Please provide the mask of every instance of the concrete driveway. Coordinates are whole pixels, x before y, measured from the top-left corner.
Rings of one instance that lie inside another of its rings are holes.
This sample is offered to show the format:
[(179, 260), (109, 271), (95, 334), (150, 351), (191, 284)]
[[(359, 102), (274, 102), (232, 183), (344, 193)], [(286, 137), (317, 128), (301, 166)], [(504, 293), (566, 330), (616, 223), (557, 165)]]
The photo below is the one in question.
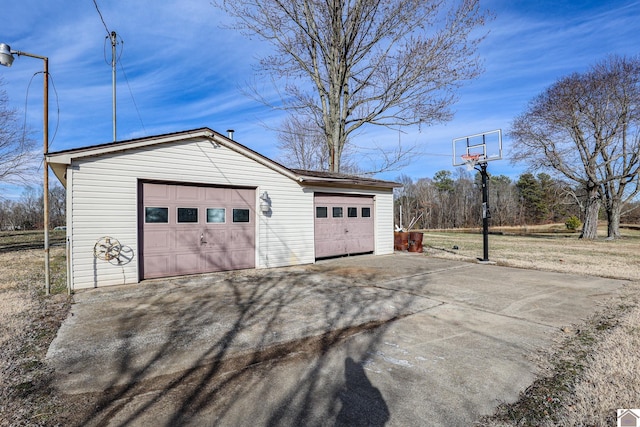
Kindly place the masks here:
[(531, 356), (551, 344), (563, 326), (581, 321), (595, 311), (600, 302), (616, 295), (626, 281), (518, 269), (434, 259), (419, 254), (396, 254), (387, 256), (363, 256), (339, 259), (301, 267), (229, 272), (78, 292), (70, 314), (50, 348), (46, 358), (56, 371), (56, 387), (72, 401), (77, 423), (82, 425), (313, 426), (368, 426), (463, 425), (491, 413), (500, 402), (512, 401), (535, 379), (536, 367)]

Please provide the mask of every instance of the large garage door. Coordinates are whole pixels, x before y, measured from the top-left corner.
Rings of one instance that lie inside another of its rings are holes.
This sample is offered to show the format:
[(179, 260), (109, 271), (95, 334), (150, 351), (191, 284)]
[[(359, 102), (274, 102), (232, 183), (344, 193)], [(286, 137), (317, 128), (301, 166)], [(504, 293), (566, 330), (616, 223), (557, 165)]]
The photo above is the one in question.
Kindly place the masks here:
[(154, 278), (248, 268), (255, 268), (255, 189), (227, 188), (155, 183), (142, 183), (140, 196), (141, 204), (140, 222), (142, 278)]
[(373, 197), (366, 197), (323, 194), (316, 194), (314, 198), (315, 210), (315, 254), (316, 258), (372, 252), (375, 248), (374, 231), (374, 206)]

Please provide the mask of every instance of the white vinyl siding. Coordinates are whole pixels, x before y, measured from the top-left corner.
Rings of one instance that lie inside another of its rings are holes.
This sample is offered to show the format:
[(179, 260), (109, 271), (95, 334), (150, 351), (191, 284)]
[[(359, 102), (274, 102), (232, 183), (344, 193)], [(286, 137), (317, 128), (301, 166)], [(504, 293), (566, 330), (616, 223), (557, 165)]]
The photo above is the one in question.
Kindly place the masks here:
[[(295, 181), (230, 149), (203, 139), (198, 139), (129, 150), (122, 152), (75, 160), (67, 172), (72, 217), (70, 222), (72, 243), (70, 262), (73, 284), (76, 289), (138, 282), (138, 182), (152, 180), (168, 182), (254, 187), (258, 196), (266, 190), (272, 202), (270, 215), (265, 215), (259, 211), (259, 199), (255, 201), (257, 220), (256, 262), (258, 268), (314, 263), (313, 244), (313, 192), (307, 192)], [(93, 248), (97, 240), (104, 236), (118, 239), (127, 253), (120, 263), (94, 259)], [(227, 212), (227, 220), (231, 219), (231, 212)]]
[(394, 230), (393, 226), (394, 222), (393, 205), (393, 194), (391, 189), (386, 192), (377, 193), (375, 200), (375, 211), (374, 215), (375, 225), (375, 255), (381, 255), (392, 254), (394, 251)]

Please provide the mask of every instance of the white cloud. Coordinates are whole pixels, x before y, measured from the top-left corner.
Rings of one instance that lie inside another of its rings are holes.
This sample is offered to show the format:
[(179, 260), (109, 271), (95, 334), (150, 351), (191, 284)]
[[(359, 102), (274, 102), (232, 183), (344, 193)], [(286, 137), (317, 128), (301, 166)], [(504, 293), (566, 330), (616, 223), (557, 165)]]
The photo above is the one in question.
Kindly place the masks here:
[[(237, 32), (221, 28), (228, 18), (206, 0), (135, 0), (98, 0), (105, 22), (125, 43), (117, 47), (129, 84), (118, 66), (118, 137), (124, 139), (207, 126), (223, 133), (229, 128), (235, 129), (237, 141), (270, 157), (277, 157), (275, 134), (267, 129), (279, 123), (282, 114), (243, 95), (240, 89), (253, 79), (253, 65), (269, 48), (265, 42), (246, 39)], [(408, 129), (401, 139), (419, 145), (421, 154), (404, 170), (382, 176), (392, 178), (403, 172), (418, 178), (432, 175), (438, 170), (451, 168), (451, 138), (497, 128), (505, 129), (530, 99), (559, 78), (571, 72), (583, 70), (609, 53), (637, 54), (637, 36), (640, 32), (640, 2), (631, 0), (601, 3), (565, 1), (514, 2), (510, 0), (491, 0), (486, 3), (497, 15), (487, 28), (491, 31), (479, 50), (486, 63), (486, 73), (460, 90), (460, 100), (453, 108), (457, 114), (452, 122), (432, 127)], [(4, 21), (0, 40), (13, 48), (48, 56), (60, 107), (60, 128), (51, 149), (58, 150), (110, 141), (111, 137), (111, 69), (104, 59), (110, 60), (110, 48), (103, 25), (92, 1), (74, 2), (59, 0), (23, 0), (3, 3), (3, 14), (12, 18)], [(0, 68), (12, 106), (23, 110), (27, 86), (32, 74), (42, 70), (42, 62), (28, 58), (18, 58), (11, 69)], [(39, 131), (42, 127), (42, 77), (36, 76), (30, 86), (27, 121), (30, 127)], [(356, 140), (361, 145), (371, 141), (390, 148), (397, 143), (398, 133), (370, 128)], [(515, 174), (521, 171), (505, 161), (495, 163), (495, 169)], [(50, 119), (52, 133), (57, 119), (55, 95), (52, 88)], [(267, 99), (278, 99), (271, 87)]]

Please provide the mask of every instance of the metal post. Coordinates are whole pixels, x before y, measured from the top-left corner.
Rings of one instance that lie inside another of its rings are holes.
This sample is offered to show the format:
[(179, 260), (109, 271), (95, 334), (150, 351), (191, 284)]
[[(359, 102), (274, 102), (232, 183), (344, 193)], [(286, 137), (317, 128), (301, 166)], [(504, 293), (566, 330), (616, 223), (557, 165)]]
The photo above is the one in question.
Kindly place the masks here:
[(43, 107), (43, 167), (44, 171), (43, 188), (43, 208), (44, 212), (43, 216), (44, 240), (45, 266), (45, 286), (46, 294), (50, 295), (50, 261), (49, 238), (49, 196), (48, 163), (47, 159), (48, 149), (48, 109), (49, 105), (48, 98), (48, 58), (43, 56), (15, 50), (11, 50), (9, 46), (0, 42), (1, 56), (1, 64), (5, 66), (11, 66), (13, 61), (13, 54), (20, 56), (25, 56), (43, 60), (44, 64)]
[(482, 185), (482, 204), (483, 226), (483, 258), (481, 261), (485, 262), (489, 262), (489, 248), (488, 244), (489, 226), (490, 213), (488, 201), (487, 171), (487, 163), (485, 162), (480, 164), (481, 171)]
[(47, 156), (48, 152), (48, 108), (49, 104), (48, 97), (48, 58), (44, 57), (44, 112), (43, 145), (44, 160), (43, 164), (44, 174), (43, 188), (44, 218), (44, 241), (45, 263), (45, 281), (46, 295), (50, 295), (51, 286), (50, 279), (50, 253), (49, 230), (49, 176)]

